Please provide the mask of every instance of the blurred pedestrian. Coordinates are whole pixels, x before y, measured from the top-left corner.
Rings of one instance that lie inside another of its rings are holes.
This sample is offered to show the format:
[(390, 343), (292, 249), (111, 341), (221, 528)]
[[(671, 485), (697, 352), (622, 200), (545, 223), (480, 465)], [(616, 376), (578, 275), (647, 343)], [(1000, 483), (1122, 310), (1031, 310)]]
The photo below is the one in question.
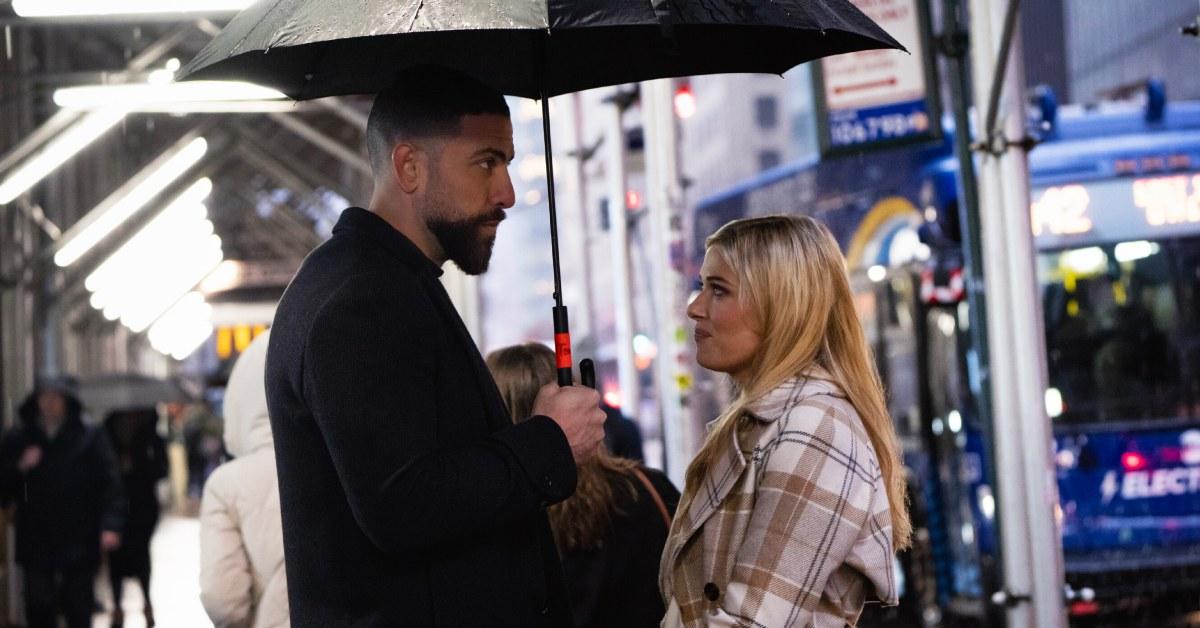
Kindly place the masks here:
[(607, 414), (604, 426), (605, 434), (605, 445), (609, 452), (615, 456), (640, 462), (644, 462), (643, 446), (641, 433), (637, 423), (627, 417), (617, 408), (602, 402), (601, 409)]
[(669, 609), (663, 626), (854, 626), (868, 597), (890, 605), (898, 603), (893, 554), (906, 546), (911, 532), (900, 453), (879, 378), (856, 313), (840, 248), (828, 230), (810, 217), (770, 216), (729, 222), (708, 239), (701, 273), (702, 289), (686, 310), (695, 323), (696, 357), (701, 367), (730, 375), (738, 394), (729, 408), (715, 421), (702, 448), (687, 470), (684, 497), (662, 560), (660, 584)]
[(230, 375), (224, 403), (225, 426), (224, 437), (226, 448), (235, 457), (211, 474), (205, 486), (201, 508), (201, 601), (210, 618), (218, 628), (229, 626), (263, 628), (285, 627), (290, 625), (276, 464), (264, 382), (266, 355), (269, 336), (269, 332), (257, 336), (239, 357)]
[[(660, 471), (641, 467), (637, 461), (613, 455), (601, 447), (594, 456), (579, 465), (576, 494), (548, 508), (554, 538), (562, 559), (575, 628), (631, 628), (659, 626), (665, 610), (657, 586), (658, 564), (680, 493)], [(532, 343), (496, 350), (486, 360), (512, 416), (519, 421), (532, 414), (532, 406), (541, 387), (556, 382), (555, 353), (544, 345)]]
[(70, 628), (91, 627), (94, 601), (93, 589), (102, 551), (110, 551), (120, 546), (126, 506), (112, 448), (103, 429), (83, 424), (81, 407), (72, 378), (58, 378), (41, 381), (18, 409), (19, 423), (0, 440), (0, 489), (6, 502), (16, 504), (16, 561), (23, 567), (26, 622), (30, 628), (56, 628), (61, 613)]
[(450, 70), (419, 67), (400, 71), (395, 87), (378, 95), (368, 120), (367, 145), (376, 185), (368, 209), (346, 208), (328, 240), (307, 257), (277, 307), (268, 354), (266, 384), (278, 464), (290, 606), (294, 625), (478, 626), (524, 628), (571, 624), (558, 558), (543, 506), (568, 498), (576, 484), (575, 462), (589, 458), (603, 440), (603, 416), (596, 391), (577, 386), (543, 388), (530, 420), (513, 425), (475, 344), (439, 279), (442, 265), (451, 260), (470, 275), (487, 269), (498, 226), (516, 200), (507, 166), (514, 157), (512, 126), (504, 96), (472, 78)]
[(144, 600), (143, 613), (148, 626), (155, 625), (150, 593), (151, 560), (150, 543), (160, 517), (160, 506), (157, 491), (159, 481), (167, 476), (168, 464), (165, 444), (156, 427), (158, 416), (154, 408), (111, 411), (105, 420), (105, 426), (114, 448), (117, 465), (128, 502), (128, 510), (120, 547), (108, 553), (108, 568), (114, 606), (111, 618), (111, 628), (123, 627), (124, 614), (121, 604), (125, 578), (135, 578), (140, 586)]

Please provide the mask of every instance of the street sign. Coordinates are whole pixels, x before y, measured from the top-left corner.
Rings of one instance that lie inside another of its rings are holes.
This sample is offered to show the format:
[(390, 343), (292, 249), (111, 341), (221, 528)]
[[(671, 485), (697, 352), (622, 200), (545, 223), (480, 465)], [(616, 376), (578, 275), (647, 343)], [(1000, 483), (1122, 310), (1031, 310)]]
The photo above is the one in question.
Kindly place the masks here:
[(822, 152), (826, 154), (937, 137), (940, 133), (940, 117), (932, 56), (926, 48), (929, 40), (927, 0), (850, 0), (908, 49), (909, 53), (894, 50), (857, 52), (825, 58), (815, 68)]

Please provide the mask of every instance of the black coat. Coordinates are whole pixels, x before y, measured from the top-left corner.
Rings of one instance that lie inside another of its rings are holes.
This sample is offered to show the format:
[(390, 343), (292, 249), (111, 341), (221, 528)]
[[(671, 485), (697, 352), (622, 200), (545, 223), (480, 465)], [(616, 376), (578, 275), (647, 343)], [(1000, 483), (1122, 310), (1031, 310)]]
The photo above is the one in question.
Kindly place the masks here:
[(330, 240), (309, 254), (277, 308), (268, 350), (266, 384), (278, 466), (291, 618), (295, 626), (533, 627), (571, 625), (565, 590), (544, 507), (571, 495), (577, 478), (567, 439), (552, 420), (539, 416), (513, 426), (484, 362), (438, 279), (441, 271), (406, 238), (375, 214), (354, 207), (343, 212)]
[[(628, 478), (637, 491), (636, 499), (631, 498), (626, 491), (617, 490), (619, 516), (615, 516), (600, 549), (567, 551), (562, 558), (576, 628), (653, 628), (659, 625), (666, 611), (658, 586), (659, 564), (669, 530), (657, 505), (643, 483), (635, 478)], [(661, 471), (643, 468), (643, 472), (652, 484), (671, 516), (675, 513), (681, 494)]]
[[(18, 410), (19, 424), (0, 440), (0, 490), (6, 503), (16, 503), (16, 561), (31, 569), (70, 569), (96, 567), (99, 563), (101, 530), (121, 532), (126, 514), (126, 504), (112, 448), (102, 428), (83, 425), (79, 402), (69, 395), (67, 419), (52, 440), (40, 426), (35, 392), (24, 401)], [(40, 446), (43, 457), (38, 465), (23, 475), (17, 468), (21, 454), (30, 446)]]
[[(110, 413), (105, 420), (105, 427), (113, 448), (128, 504), (128, 514), (123, 532), (121, 548), (113, 553), (137, 552), (144, 546), (148, 546), (159, 519), (161, 510), (157, 492), (158, 482), (168, 475), (168, 464), (165, 443), (156, 430), (157, 414), (153, 408), (139, 410), (127, 410)], [(123, 421), (133, 422), (131, 438), (126, 444), (122, 442), (121, 428), (117, 425)]]

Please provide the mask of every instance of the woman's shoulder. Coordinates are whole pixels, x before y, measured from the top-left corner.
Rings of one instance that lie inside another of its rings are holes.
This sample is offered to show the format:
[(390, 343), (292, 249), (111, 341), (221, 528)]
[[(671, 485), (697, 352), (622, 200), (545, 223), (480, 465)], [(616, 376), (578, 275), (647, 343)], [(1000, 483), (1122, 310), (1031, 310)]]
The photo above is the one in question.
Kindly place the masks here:
[(798, 384), (790, 402), (780, 412), (771, 429), (760, 438), (760, 446), (792, 453), (797, 456), (815, 450), (825, 455), (856, 462), (873, 471), (878, 469), (877, 458), (859, 413), (851, 401), (835, 383), (828, 380), (815, 383)]

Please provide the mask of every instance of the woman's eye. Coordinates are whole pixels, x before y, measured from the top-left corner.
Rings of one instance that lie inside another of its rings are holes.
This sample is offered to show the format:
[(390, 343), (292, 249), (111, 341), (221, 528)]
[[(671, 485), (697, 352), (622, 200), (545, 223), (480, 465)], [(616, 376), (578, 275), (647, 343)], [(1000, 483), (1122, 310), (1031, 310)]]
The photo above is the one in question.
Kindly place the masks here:
[(711, 286), (711, 289), (714, 296), (722, 296), (728, 293), (726, 290), (718, 286)]

